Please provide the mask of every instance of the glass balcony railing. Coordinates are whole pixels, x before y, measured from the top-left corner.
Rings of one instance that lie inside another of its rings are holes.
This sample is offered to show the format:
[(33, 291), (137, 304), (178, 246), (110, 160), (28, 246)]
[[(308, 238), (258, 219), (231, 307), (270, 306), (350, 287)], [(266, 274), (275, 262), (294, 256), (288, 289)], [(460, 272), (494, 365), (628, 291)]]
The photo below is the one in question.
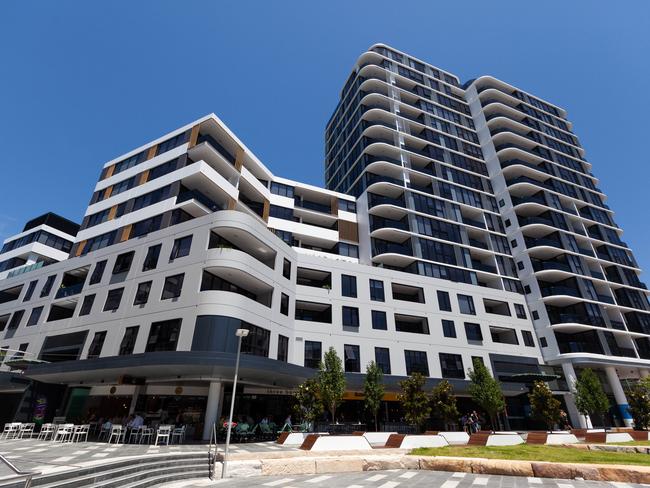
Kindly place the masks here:
[(176, 203), (180, 203), (194, 199), (195, 200), (203, 205), (213, 212), (215, 211), (222, 210), (225, 206), (221, 206), (205, 195), (201, 192), (197, 190), (182, 191), (177, 197)]
[(79, 294), (82, 291), (84, 284), (83, 282), (77, 284), (69, 286), (59, 288), (54, 298), (62, 298)]

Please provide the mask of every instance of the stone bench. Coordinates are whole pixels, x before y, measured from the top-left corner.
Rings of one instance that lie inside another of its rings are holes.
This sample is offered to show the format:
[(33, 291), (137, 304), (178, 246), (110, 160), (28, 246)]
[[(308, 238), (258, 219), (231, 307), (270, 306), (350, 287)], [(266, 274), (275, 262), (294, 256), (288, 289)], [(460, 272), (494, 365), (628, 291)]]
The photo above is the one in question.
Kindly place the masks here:
[(492, 433), (484, 431), (480, 431), (471, 435), (468, 442), (468, 445), (477, 446), (508, 446), (522, 444), (524, 443), (524, 439), (518, 433)]
[(450, 445), (467, 445), (469, 441), (470, 437), (466, 432), (462, 431), (456, 432), (439, 432), (438, 435), (442, 436), (448, 443)]
[(448, 446), (449, 444), (442, 435), (416, 435), (392, 434), (388, 439), (384, 447), (389, 448), (411, 449), (423, 447), (441, 447)]
[(344, 451), (367, 450), (371, 450), (372, 447), (365, 437), (357, 435), (334, 435), (312, 434), (308, 434), (304, 441), (300, 446), (300, 450), (317, 451)]
[[(310, 433), (294, 432), (282, 432), (275, 443), (281, 444), (287, 446), (293, 446), (297, 447), (302, 445), (305, 440)], [(328, 435), (328, 433), (319, 433), (319, 435)]]
[(611, 443), (630, 442), (634, 440), (630, 433), (626, 432), (601, 432), (587, 432), (585, 436), (585, 443), (594, 443), (598, 444), (607, 443)]
[(533, 431), (535, 432), (529, 432), (526, 439), (526, 444), (539, 445), (554, 445), (575, 444), (579, 442), (577, 438), (574, 434), (562, 432)]

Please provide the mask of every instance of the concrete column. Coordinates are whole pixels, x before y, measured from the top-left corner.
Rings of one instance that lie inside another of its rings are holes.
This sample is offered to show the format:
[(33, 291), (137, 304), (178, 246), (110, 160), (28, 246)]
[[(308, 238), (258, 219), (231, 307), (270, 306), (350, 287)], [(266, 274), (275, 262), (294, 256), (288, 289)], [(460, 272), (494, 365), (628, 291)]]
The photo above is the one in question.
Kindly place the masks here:
[(209, 441), (210, 439), (213, 424), (217, 422), (219, 413), (221, 409), (222, 398), (222, 386), (221, 382), (211, 382), (209, 386), (208, 396), (205, 414), (204, 424), (203, 439), (205, 441)]
[(577, 377), (574, 369), (572, 363), (568, 362), (562, 363), (562, 367), (569, 390), (569, 392), (564, 395), (566, 406), (567, 406), (568, 414), (573, 426), (581, 428), (591, 428), (592, 426), (589, 416), (580, 414), (576, 406), (574, 395)]
[(607, 366), (605, 370), (607, 378), (615, 398), (620, 415), (627, 427), (633, 426), (633, 420), (629, 410), (629, 405), (616, 371), (616, 368), (612, 366)]

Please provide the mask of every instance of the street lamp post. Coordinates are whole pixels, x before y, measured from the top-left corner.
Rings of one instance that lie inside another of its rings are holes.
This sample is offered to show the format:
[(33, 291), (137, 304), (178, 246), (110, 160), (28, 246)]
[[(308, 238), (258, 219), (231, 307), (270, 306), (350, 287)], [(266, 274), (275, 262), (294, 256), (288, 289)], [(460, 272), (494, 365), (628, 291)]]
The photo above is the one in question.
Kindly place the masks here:
[(234, 408), (239, 366), (241, 348), (242, 338), (248, 336), (250, 330), (246, 329), (237, 329), (235, 334), (238, 338), (238, 344), (236, 358), (236, 363), (233, 386), (227, 433), (222, 472), (222, 478), (225, 478), (227, 474), (227, 465), (229, 453), (229, 448), (232, 426)]

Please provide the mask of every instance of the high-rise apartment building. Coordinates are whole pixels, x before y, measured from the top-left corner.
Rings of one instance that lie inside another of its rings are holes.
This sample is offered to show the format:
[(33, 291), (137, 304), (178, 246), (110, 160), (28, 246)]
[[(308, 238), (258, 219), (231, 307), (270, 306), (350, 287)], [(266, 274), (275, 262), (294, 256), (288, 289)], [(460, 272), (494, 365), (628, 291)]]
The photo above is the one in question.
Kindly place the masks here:
[(375, 45), (360, 57), (341, 93), (341, 100), (326, 128), (325, 190), (275, 176), (215, 115), (209, 115), (105, 164), (66, 260), (29, 267), (0, 281), (0, 391), (6, 392), (5, 415), (30, 416), (35, 402), (47, 401), (49, 414), (115, 416), (138, 410), (154, 423), (182, 412), (195, 437), (207, 436), (231, 390), (237, 327), (250, 329), (243, 343), (241, 390), (237, 390), (239, 414), (287, 416), (292, 388), (312, 374), (326, 350), (332, 346), (343, 360), (348, 379), (348, 420), (362, 415), (353, 402), (367, 364), (374, 360), (383, 368), (389, 393), (385, 421), (400, 418), (394, 398), (398, 380), (416, 371), (426, 375), (431, 385), (443, 378), (452, 382), (466, 407), (467, 373), (474, 360), (482, 361), (502, 383), (508, 403), (509, 428), (527, 428), (527, 377), (556, 374), (551, 388), (563, 397), (575, 424), (584, 423), (575, 410), (569, 388), (583, 366), (602, 372), (605, 387), (619, 409), (612, 412), (619, 423), (628, 422), (623, 378), (634, 380), (650, 371), (650, 316), (646, 292), (633, 257), (623, 242), (563, 110), (486, 76), (463, 85), (452, 75), (384, 45)]

